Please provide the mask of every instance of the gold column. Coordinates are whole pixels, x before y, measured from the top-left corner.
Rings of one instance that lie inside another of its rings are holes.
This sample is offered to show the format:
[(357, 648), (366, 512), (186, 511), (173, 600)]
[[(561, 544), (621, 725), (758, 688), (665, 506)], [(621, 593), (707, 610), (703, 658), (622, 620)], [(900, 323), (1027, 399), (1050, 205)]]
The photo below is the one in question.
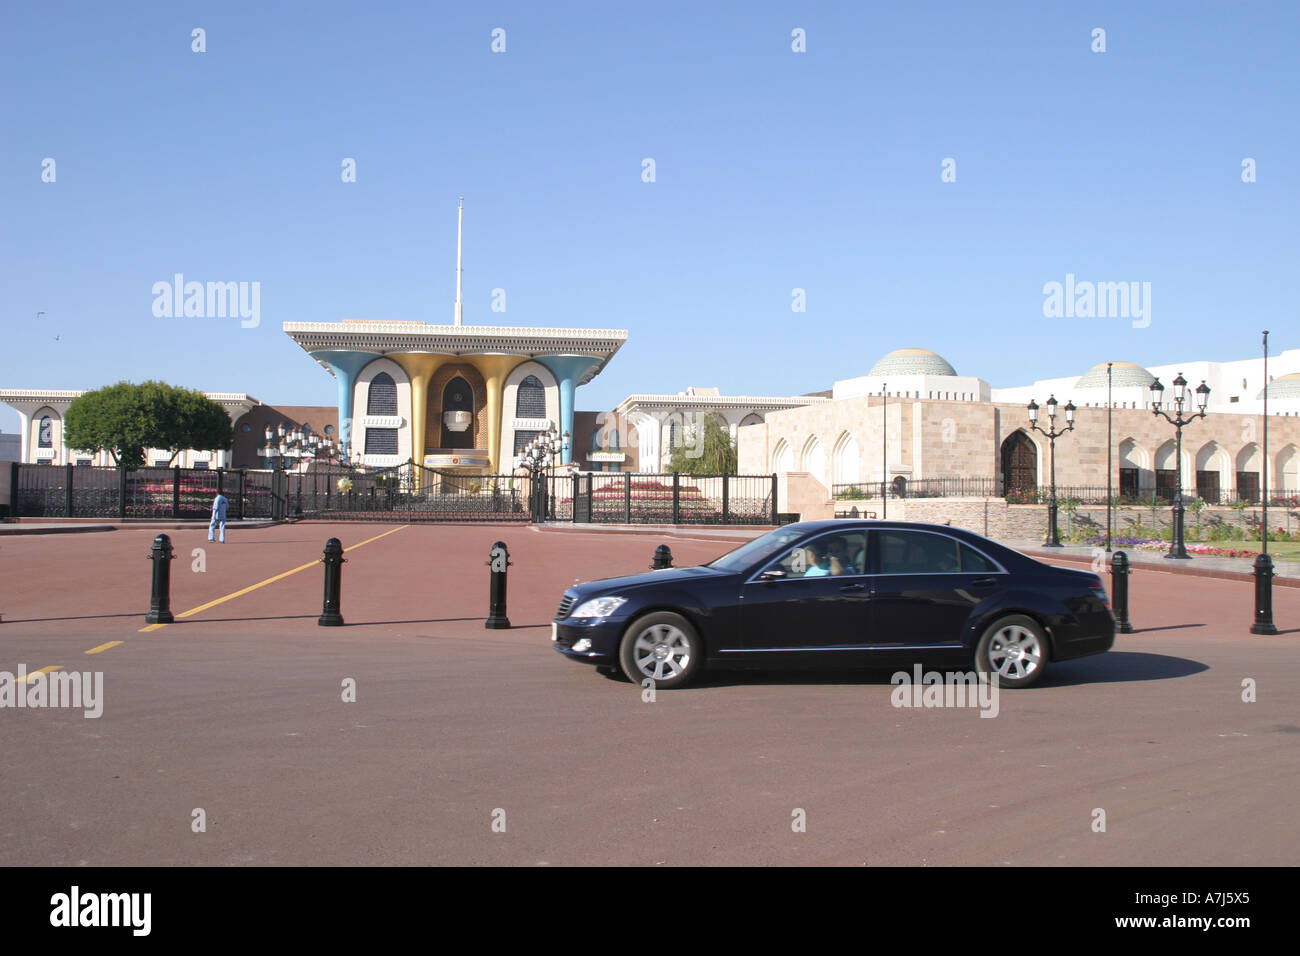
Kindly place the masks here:
[[(434, 371), (452, 357), (447, 355), (414, 353), (399, 353), (386, 356), (398, 364), (408, 375), (411, 385), (411, 398), (412, 460), (419, 465), (423, 465), (425, 450), (425, 437), (427, 417), (427, 388)], [(416, 489), (420, 488), (422, 471), (415, 469)]]
[(483, 375), (485, 381), (488, 419), (488, 447), (490, 462), (490, 469), (493, 474), (500, 474), (499, 460), (503, 418), (502, 404), (504, 381), (512, 370), (530, 359), (526, 356), (502, 355), (467, 355), (466, 359)]

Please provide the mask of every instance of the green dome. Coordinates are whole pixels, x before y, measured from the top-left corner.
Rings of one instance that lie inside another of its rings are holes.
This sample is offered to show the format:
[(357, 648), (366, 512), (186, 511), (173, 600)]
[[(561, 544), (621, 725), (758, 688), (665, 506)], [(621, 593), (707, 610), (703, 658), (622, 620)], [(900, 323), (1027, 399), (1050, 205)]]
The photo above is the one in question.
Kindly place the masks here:
[[(1289, 399), (1300, 398), (1300, 371), (1277, 377), (1267, 385), (1268, 399)], [(1256, 399), (1264, 399), (1264, 389), (1261, 389)]]
[[(1116, 387), (1149, 387), (1156, 379), (1148, 370), (1136, 364), (1127, 362), (1113, 362), (1111, 370), (1111, 386)], [(1107, 363), (1100, 363), (1092, 368), (1077, 380), (1075, 388), (1105, 388), (1107, 384)]]
[(949, 363), (936, 353), (927, 349), (908, 348), (893, 351), (884, 356), (874, 365), (868, 374), (872, 376), (906, 375), (956, 376), (957, 372)]

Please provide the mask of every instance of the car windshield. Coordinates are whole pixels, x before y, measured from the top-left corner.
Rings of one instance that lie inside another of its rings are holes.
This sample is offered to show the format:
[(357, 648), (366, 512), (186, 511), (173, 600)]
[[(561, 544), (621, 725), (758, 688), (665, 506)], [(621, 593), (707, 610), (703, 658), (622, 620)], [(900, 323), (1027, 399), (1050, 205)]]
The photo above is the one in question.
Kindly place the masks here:
[(797, 531), (789, 529), (776, 529), (750, 541), (716, 559), (706, 566), (716, 569), (731, 572), (738, 572), (773, 557), (792, 545), (806, 534), (806, 531)]

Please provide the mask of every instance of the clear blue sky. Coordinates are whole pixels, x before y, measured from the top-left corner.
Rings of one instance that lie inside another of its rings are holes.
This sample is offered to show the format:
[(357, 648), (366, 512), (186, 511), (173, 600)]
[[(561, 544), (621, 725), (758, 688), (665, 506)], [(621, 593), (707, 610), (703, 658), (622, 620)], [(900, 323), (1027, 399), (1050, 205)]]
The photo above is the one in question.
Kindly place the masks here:
[[(997, 387), (1079, 372), (1110, 358), (1148, 364), (1257, 355), (1259, 328), (1271, 327), (1277, 349), (1297, 347), (1296, 264), (1300, 259), (1299, 3), (712, 3), (678, 3), (3, 3), (0, 15), (0, 386), (83, 388), (154, 377), (197, 388), (247, 392), (275, 404), (332, 404), (334, 380), (281, 332), (281, 322), (365, 318), (451, 322), (457, 195), (466, 196), (466, 323), (628, 328), (630, 339), (601, 376), (579, 393), (579, 408), (610, 407), (629, 393), (714, 384), (731, 393), (794, 394), (863, 373), (890, 348), (927, 347)], [(180, 272), (189, 280), (261, 282), (261, 326), (243, 330), (236, 319), (154, 318), (151, 286)], [(1152, 283), (1152, 324), (1140, 330), (1124, 319), (1044, 319), (1042, 286), (1065, 278)], [(807, 313), (791, 312), (792, 288), (807, 289)], [(343, 158), (356, 158), (358, 182), (340, 182)], [(939, 181), (943, 158), (957, 160), (957, 183)], [(1256, 159), (1258, 183), (1241, 182), (1242, 158)], [(489, 311), (494, 287), (506, 289), (508, 312)], [(206, 29), (207, 53), (191, 52), (192, 28)], [(807, 53), (791, 52), (793, 28), (807, 30)], [(1107, 53), (1091, 52), (1093, 27), (1105, 28)], [(490, 52), (494, 27), (506, 29), (506, 53)], [(641, 182), (642, 158), (656, 160), (657, 182)], [(56, 159), (57, 182), (41, 182), (43, 158)]]

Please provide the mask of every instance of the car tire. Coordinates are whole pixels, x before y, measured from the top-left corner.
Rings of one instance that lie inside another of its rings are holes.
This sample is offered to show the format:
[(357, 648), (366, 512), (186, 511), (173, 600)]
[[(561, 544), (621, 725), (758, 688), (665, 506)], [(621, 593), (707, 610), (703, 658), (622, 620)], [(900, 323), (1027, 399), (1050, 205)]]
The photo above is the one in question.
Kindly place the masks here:
[(622, 672), (634, 683), (641, 687), (648, 678), (656, 689), (669, 689), (683, 686), (695, 677), (702, 668), (702, 643), (692, 625), (681, 615), (670, 612), (653, 612), (635, 620), (626, 630), (621, 642), (619, 655)]
[(986, 629), (977, 645), (975, 659), (977, 671), (982, 674), (996, 674), (999, 686), (1014, 689), (1029, 687), (1041, 679), (1047, 668), (1049, 659), (1049, 647), (1045, 631), (1037, 621), (1025, 615), (1010, 615), (997, 620)]

